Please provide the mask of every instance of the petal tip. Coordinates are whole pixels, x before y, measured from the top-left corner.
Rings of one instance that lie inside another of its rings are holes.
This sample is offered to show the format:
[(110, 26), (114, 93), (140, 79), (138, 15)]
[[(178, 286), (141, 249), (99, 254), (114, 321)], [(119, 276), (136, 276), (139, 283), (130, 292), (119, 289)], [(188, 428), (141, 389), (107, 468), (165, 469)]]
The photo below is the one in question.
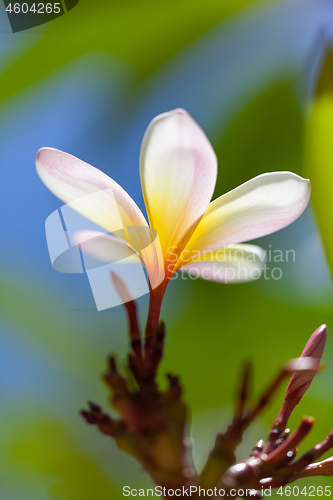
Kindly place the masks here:
[(326, 324), (322, 324), (320, 327), (319, 326), (315, 332), (317, 336), (318, 335), (322, 336), (326, 338), (327, 336), (327, 326)]
[(61, 154), (66, 155), (67, 154), (55, 148), (47, 147), (43, 147), (38, 150), (35, 162), (37, 171), (39, 174), (41, 170), (46, 169), (47, 169), (48, 165), (49, 162), (52, 161), (52, 157), (50, 155), (53, 153), (63, 153)]
[(60, 151), (54, 148), (48, 147), (43, 147), (39, 149), (36, 156), (36, 159), (39, 159), (41, 155), (42, 156), (45, 153), (52, 151)]
[(41, 157), (42, 156), (44, 152), (47, 148), (43, 147), (41, 148), (37, 151), (36, 158), (36, 166), (38, 166), (37, 163), (38, 162), (40, 161)]
[(170, 111), (170, 113), (181, 114), (181, 115), (190, 116), (188, 112), (185, 109), (181, 108), (177, 108), (175, 109)]
[(176, 108), (172, 110), (171, 110), (161, 113), (153, 118), (152, 122), (155, 122), (160, 120), (163, 119), (176, 116), (182, 116), (188, 118), (193, 119), (191, 116), (185, 109), (181, 108)]

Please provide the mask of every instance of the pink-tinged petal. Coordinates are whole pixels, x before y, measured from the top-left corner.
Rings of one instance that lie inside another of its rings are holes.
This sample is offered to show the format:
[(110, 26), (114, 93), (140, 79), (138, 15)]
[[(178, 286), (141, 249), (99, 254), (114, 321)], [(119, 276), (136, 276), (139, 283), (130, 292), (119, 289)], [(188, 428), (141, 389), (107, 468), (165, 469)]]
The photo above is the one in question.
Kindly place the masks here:
[[(99, 170), (73, 156), (58, 150), (50, 148), (43, 148), (37, 153), (36, 164), (37, 172), (44, 183), (57, 197), (84, 216), (110, 232), (120, 231), (135, 226), (147, 228), (147, 223), (142, 213), (130, 196), (111, 178)], [(136, 234), (130, 241), (131, 245), (140, 247), (141, 243)]]
[(79, 231), (74, 234), (74, 242), (81, 247), (82, 251), (97, 260), (107, 263), (112, 263), (127, 259), (126, 262), (131, 262), (136, 263), (141, 261), (138, 255), (125, 241), (118, 237), (108, 234), (96, 231), (88, 231)]
[(300, 357), (301, 361), (304, 358), (310, 358), (316, 361), (314, 371), (307, 371), (293, 374), (291, 378), (286, 392), (284, 401), (281, 409), (275, 423), (275, 427), (284, 428), (293, 410), (298, 404), (305, 393), (311, 384), (316, 372), (319, 368), (327, 337), (327, 329), (326, 325), (320, 325), (311, 336), (304, 349)]
[(265, 251), (259, 247), (252, 245), (232, 245), (216, 251), (206, 254), (180, 268), (180, 270), (189, 275), (192, 279), (201, 278), (208, 280), (226, 283), (238, 283), (251, 281), (257, 279), (261, 276), (265, 261)]
[(233, 244), (251, 240), (267, 235), (287, 226), (298, 218), (307, 206), (310, 196), (310, 182), (290, 172), (277, 172), (260, 175), (243, 184), (212, 202), (205, 213), (186, 247), (187, 250), (204, 252), (211, 251)]
[(157, 116), (149, 125), (143, 140), (140, 159), (140, 174), (143, 193), (150, 224), (153, 229), (157, 231), (164, 257), (167, 261), (172, 246), (177, 253), (179, 247), (184, 247), (208, 205), (213, 193), (216, 181), (217, 171), (217, 159), (210, 143), (203, 131), (186, 111), (179, 109)]
[[(112, 235), (96, 231), (79, 231), (74, 234), (74, 242), (79, 245), (84, 253), (104, 263), (114, 263), (126, 259), (126, 263), (138, 263), (141, 261), (146, 268), (151, 288), (155, 288), (164, 280), (165, 276), (164, 266), (158, 239), (149, 229), (139, 227), (137, 228), (129, 228), (128, 232), (122, 231), (117, 232), (116, 235)], [(129, 240), (135, 239), (140, 242), (140, 247), (137, 251), (124, 240), (127, 235)]]

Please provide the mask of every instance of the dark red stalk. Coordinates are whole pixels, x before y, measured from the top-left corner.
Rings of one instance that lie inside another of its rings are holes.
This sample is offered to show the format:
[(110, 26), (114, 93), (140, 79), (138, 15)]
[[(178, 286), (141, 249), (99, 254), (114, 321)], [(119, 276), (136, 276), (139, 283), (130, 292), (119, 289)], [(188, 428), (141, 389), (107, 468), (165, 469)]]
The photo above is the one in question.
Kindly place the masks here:
[(270, 465), (279, 463), (289, 451), (294, 449), (305, 437), (310, 431), (314, 423), (314, 419), (311, 417), (303, 417), (301, 422), (297, 429), (279, 446), (273, 451), (269, 454), (266, 463), (269, 463)]
[(145, 332), (145, 337), (146, 341), (151, 337), (155, 336), (158, 330), (160, 314), (161, 310), (162, 303), (166, 287), (166, 281), (163, 281), (158, 287), (154, 289), (150, 289), (150, 293), (148, 314)]

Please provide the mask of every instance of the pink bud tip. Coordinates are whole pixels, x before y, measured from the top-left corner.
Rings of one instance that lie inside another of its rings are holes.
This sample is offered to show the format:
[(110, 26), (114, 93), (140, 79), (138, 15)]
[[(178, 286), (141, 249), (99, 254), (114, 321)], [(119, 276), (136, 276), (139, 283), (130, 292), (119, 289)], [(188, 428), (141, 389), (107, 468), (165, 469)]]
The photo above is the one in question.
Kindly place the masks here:
[(321, 359), (325, 345), (327, 336), (327, 329), (326, 325), (322, 325), (315, 330), (315, 332), (311, 336), (304, 349), (300, 357), (311, 357)]
[(113, 283), (119, 296), (123, 303), (124, 304), (125, 304), (134, 300), (134, 297), (131, 291), (128, 287), (124, 281), (116, 272), (112, 271), (111, 271), (110, 275)]

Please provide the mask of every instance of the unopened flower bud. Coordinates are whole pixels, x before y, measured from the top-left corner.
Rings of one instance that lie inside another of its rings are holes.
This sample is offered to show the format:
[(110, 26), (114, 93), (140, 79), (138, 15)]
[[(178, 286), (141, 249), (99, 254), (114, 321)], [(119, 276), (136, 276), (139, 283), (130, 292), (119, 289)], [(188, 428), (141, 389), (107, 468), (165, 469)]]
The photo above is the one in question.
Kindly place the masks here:
[(128, 303), (129, 302), (133, 302), (135, 298), (131, 291), (125, 282), (120, 276), (120, 275), (113, 271), (111, 271), (111, 278), (117, 292), (119, 296), (123, 303), (124, 304)]
[(300, 362), (307, 357), (314, 361), (314, 369), (307, 371), (301, 371), (293, 374), (290, 380), (282, 407), (275, 422), (275, 426), (281, 430), (285, 428), (288, 420), (293, 410), (298, 404), (310, 385), (315, 375), (319, 368), (321, 359), (325, 345), (327, 336), (327, 328), (325, 324), (317, 328), (307, 343), (300, 357)]

